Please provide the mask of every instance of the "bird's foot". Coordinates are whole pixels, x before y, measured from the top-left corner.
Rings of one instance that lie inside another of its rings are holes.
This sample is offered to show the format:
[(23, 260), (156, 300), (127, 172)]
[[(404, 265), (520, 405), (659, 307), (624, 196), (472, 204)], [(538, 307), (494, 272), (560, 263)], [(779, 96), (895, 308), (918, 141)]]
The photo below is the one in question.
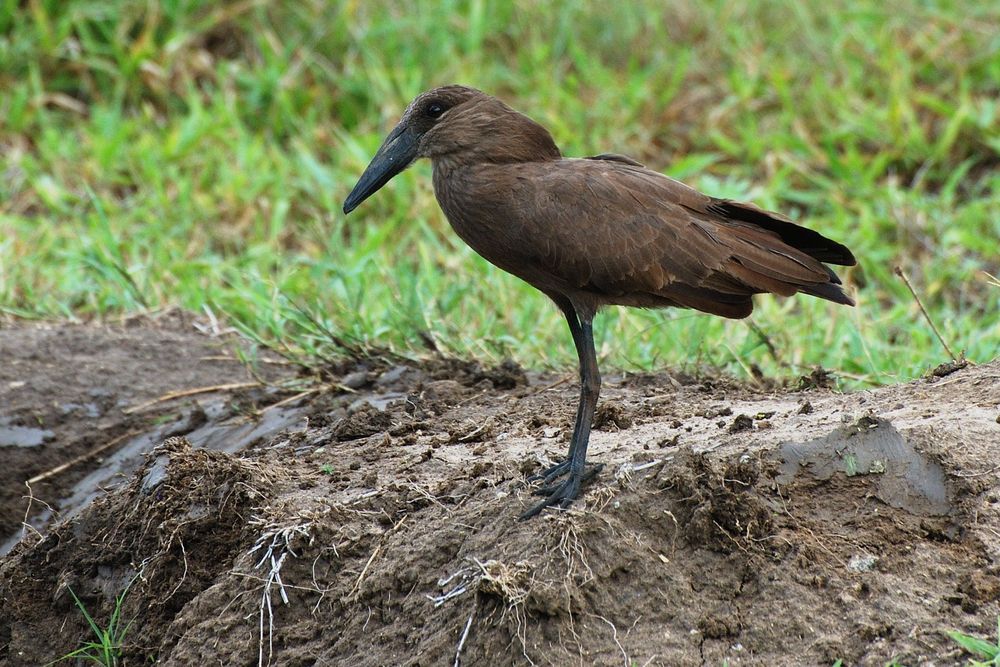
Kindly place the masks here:
[[(556, 492), (563, 484), (552, 484), (551, 482), (570, 469), (568, 462), (564, 462), (565, 466), (564, 470), (545, 478), (546, 485), (540, 487), (532, 491), (532, 495), (546, 496), (550, 496)], [(603, 468), (605, 464), (593, 464), (585, 467), (584, 471), (580, 476), (580, 485), (589, 481), (595, 477)]]
[[(562, 509), (568, 508), (578, 495), (583, 484), (597, 475), (604, 468), (603, 464), (596, 464), (587, 467), (577, 475), (571, 474), (559, 484), (544, 486), (533, 491), (533, 495), (545, 495), (545, 499), (520, 516), (521, 521), (530, 518), (538, 514), (547, 507), (553, 507), (557, 506)], [(565, 469), (569, 469), (569, 463), (565, 462)], [(558, 477), (557, 473), (553, 478)]]

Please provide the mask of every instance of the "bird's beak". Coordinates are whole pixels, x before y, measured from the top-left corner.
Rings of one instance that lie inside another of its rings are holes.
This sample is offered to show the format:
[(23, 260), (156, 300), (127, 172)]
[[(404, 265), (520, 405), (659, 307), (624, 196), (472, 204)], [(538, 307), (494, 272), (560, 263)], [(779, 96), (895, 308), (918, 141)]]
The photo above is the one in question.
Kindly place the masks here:
[(409, 165), (417, 156), (418, 143), (416, 133), (402, 123), (394, 128), (386, 138), (344, 203), (343, 210), (345, 214), (349, 213)]

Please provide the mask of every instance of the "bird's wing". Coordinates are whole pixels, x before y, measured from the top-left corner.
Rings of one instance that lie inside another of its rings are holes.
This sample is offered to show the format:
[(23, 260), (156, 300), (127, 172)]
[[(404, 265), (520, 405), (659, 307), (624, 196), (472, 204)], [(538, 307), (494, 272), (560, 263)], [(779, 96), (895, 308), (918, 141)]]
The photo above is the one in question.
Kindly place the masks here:
[(559, 280), (578, 289), (597, 293), (611, 300), (631, 294), (652, 294), (674, 303), (727, 316), (743, 316), (750, 312), (750, 294), (766, 292), (788, 295), (801, 291), (843, 303), (851, 302), (837, 285), (840, 281), (821, 261), (854, 264), (854, 259), (845, 247), (753, 205), (711, 198), (675, 180), (619, 159), (597, 158), (519, 165), (516, 190), (507, 221), (522, 238), (520, 253)]
[(589, 160), (598, 160), (622, 163), (632, 166), (639, 167), (646, 167), (642, 163), (628, 156), (614, 153), (606, 153), (583, 158)]

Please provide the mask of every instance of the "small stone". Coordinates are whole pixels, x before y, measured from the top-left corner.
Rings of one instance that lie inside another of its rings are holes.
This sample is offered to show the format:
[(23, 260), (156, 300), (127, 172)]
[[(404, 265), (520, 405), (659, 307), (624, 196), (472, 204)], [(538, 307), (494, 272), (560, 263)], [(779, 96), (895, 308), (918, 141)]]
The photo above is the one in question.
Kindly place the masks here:
[(733, 421), (727, 430), (730, 434), (753, 429), (753, 419), (749, 416), (745, 414), (739, 414)]
[(398, 365), (381, 374), (375, 383), (381, 387), (384, 387), (400, 381), (409, 368), (403, 365)]
[(351, 389), (359, 389), (369, 382), (369, 375), (367, 371), (355, 371), (343, 377), (340, 384)]
[(848, 569), (855, 572), (867, 572), (873, 569), (879, 558), (866, 552), (863, 552), (852, 556), (847, 565)]

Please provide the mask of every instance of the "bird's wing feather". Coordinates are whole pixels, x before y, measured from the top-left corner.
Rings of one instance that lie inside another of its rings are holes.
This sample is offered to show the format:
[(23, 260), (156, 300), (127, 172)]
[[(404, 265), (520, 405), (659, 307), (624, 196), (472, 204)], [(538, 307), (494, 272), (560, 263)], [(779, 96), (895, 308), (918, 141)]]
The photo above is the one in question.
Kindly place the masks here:
[[(598, 158), (517, 165), (518, 178), (513, 198), (507, 198), (506, 223), (520, 241), (518, 253), (574, 288), (596, 292), (609, 298), (638, 293), (657, 295), (682, 305), (733, 316), (750, 312), (745, 307), (713, 306), (710, 302), (747, 304), (749, 294), (767, 292), (789, 295), (802, 291), (842, 302), (851, 301), (829, 282), (840, 282), (821, 260), (854, 263), (846, 248), (792, 222), (751, 205), (711, 198), (660, 174), (620, 160)], [(798, 240), (804, 248), (790, 245)]]

